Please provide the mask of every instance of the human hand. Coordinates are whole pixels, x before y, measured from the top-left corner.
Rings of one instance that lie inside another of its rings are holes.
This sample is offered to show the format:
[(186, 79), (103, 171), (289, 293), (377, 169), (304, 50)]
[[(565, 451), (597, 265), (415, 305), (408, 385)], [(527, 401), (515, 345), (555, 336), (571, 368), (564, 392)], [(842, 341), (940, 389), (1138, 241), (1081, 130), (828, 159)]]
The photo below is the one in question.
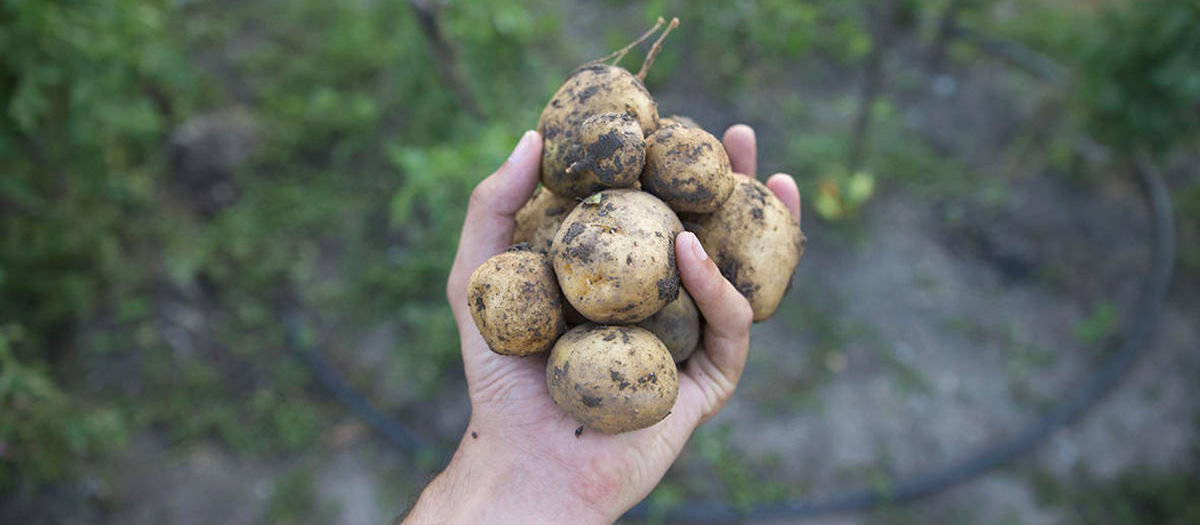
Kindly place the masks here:
[[(425, 490), (406, 521), (412, 523), (546, 523), (610, 523), (650, 493), (676, 458), (697, 426), (717, 413), (734, 392), (746, 361), (752, 313), (748, 302), (725, 280), (692, 233), (681, 232), (674, 243), (681, 280), (706, 320), (703, 351), (694, 353), (680, 371), (677, 402), (668, 417), (649, 428), (616, 435), (587, 431), (576, 433), (580, 425), (552, 402), (545, 381), (547, 356), (511, 357), (492, 353), (475, 326), (467, 306), (467, 282), (472, 272), (489, 257), (502, 252), (511, 244), (515, 214), (530, 197), (538, 182), (542, 137), (529, 130), (500, 169), (478, 184), (471, 196), (456, 258), (447, 283), (447, 295), (458, 325), (472, 411), (469, 425), (450, 464)], [(753, 130), (741, 124), (727, 129), (723, 141), (734, 171), (752, 177), (756, 168), (756, 142)], [(766, 183), (799, 221), (801, 200), (793, 178), (776, 173)]]

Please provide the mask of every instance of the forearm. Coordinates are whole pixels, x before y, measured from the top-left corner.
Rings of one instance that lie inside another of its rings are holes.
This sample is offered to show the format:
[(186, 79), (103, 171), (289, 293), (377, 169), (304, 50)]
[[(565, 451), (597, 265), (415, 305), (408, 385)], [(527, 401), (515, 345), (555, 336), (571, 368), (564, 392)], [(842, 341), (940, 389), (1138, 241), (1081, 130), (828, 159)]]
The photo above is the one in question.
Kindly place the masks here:
[(585, 504), (571, 489), (568, 480), (555, 480), (555, 465), (529, 465), (529, 460), (516, 457), (511, 450), (498, 450), (467, 435), (446, 469), (427, 486), (403, 523), (412, 525), (435, 524), (481, 524), (570, 523), (580, 525), (613, 523), (616, 516), (606, 516)]

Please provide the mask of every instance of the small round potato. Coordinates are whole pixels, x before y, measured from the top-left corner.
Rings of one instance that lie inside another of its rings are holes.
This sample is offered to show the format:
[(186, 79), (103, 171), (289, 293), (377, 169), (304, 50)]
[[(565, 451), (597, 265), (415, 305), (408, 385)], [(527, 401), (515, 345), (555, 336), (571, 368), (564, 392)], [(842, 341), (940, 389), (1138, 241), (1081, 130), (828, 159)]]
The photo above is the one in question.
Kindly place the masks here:
[(644, 136), (656, 129), (658, 118), (657, 106), (642, 82), (624, 68), (602, 64), (595, 64), (579, 68), (562, 85), (545, 107), (539, 119), (538, 130), (544, 139), (541, 172), (542, 183), (552, 191), (565, 197), (582, 198), (592, 193), (585, 186), (573, 183), (579, 175), (566, 172), (568, 167), (584, 158), (585, 153), (580, 126), (588, 118), (601, 113), (625, 114), (636, 122)]
[(680, 363), (687, 359), (696, 349), (700, 338), (701, 330), (701, 323), (700, 314), (694, 302), (686, 290), (681, 288), (678, 298), (655, 314), (637, 325), (653, 333), (667, 347), (676, 363)]
[(727, 280), (734, 285), (751, 304), (754, 321), (763, 321), (773, 315), (787, 290), (795, 268), (804, 251), (806, 239), (799, 226), (786, 207), (765, 185), (750, 177), (736, 176), (736, 185), (730, 196), (716, 212), (702, 215), (685, 215), (682, 219), (694, 228), (695, 233)]
[(513, 244), (529, 243), (532, 249), (545, 253), (549, 253), (553, 238), (562, 222), (569, 213), (579, 202), (575, 199), (558, 196), (544, 187), (539, 187), (531, 198), (517, 213), (515, 217), (515, 227), (513, 237)]
[(547, 351), (565, 329), (561, 293), (548, 259), (544, 254), (526, 249), (511, 249), (506, 252), (491, 257), (472, 273), (468, 285), (468, 306), (477, 327), (492, 351), (502, 355), (521, 356)]
[(565, 297), (581, 314), (593, 322), (612, 324), (634, 324), (651, 316), (678, 296), (679, 281), (674, 252), (674, 238), (683, 229), (679, 219), (662, 201), (646, 193), (629, 189), (615, 189), (594, 194), (581, 202), (564, 221), (556, 234), (551, 250), (554, 269)]
[(665, 418), (673, 407), (678, 394), (678, 380), (676, 368), (669, 351), (652, 333), (639, 327), (586, 324), (571, 329), (560, 338), (551, 352), (546, 371), (548, 389), (555, 403), (579, 422), (591, 429), (610, 434), (625, 432), (649, 427)]
[(571, 177), (564, 179), (567, 195), (588, 195), (607, 188), (629, 187), (636, 183), (644, 167), (646, 144), (641, 127), (627, 113), (598, 113), (580, 123), (579, 134), (583, 157), (569, 166), (565, 172)]
[(677, 212), (708, 213), (715, 211), (729, 195), (732, 190), (734, 182), (729, 159), (721, 142), (702, 129), (671, 125), (659, 129), (648, 138), (645, 159), (645, 166), (641, 178), (643, 189), (661, 199)]

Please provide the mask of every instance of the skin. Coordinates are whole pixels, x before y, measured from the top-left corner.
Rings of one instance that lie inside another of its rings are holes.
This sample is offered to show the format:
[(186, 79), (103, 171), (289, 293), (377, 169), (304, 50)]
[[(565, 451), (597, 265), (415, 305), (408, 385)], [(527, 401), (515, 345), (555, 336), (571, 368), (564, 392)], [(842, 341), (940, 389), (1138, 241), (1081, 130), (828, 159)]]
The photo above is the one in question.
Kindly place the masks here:
[[(585, 431), (576, 437), (579, 424), (552, 402), (545, 382), (545, 356), (518, 358), (493, 354), (475, 328), (465, 302), (468, 275), (489, 257), (506, 249), (511, 242), (515, 213), (533, 192), (537, 182), (541, 140), (530, 131), (505, 164), (478, 185), (472, 195), (457, 254), (447, 285), (447, 294), (458, 325), (472, 414), (462, 440), (449, 465), (425, 489), (404, 523), (476, 523), (485, 515), (489, 523), (611, 523), (650, 492), (676, 458), (697, 426), (717, 413), (733, 393), (746, 362), (752, 313), (747, 301), (723, 277), (690, 232), (677, 235), (676, 254), (682, 282), (707, 320), (703, 350), (695, 353), (678, 375), (678, 398), (670, 416), (655, 426), (614, 436)], [(752, 175), (755, 168), (755, 141), (752, 129), (738, 125), (726, 132), (724, 143), (735, 171)], [(767, 184), (798, 219), (800, 212), (800, 195), (791, 177), (777, 174)]]

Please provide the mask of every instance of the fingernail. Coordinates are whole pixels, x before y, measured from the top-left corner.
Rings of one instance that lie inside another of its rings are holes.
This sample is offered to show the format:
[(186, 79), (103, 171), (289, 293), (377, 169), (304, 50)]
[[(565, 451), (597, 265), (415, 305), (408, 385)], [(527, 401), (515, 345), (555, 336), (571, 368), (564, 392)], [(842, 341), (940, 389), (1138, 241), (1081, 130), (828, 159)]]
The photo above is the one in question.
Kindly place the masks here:
[(703, 247), (694, 233), (688, 232), (687, 231), (687, 235), (691, 238), (692, 250), (694, 255), (698, 260), (703, 261), (707, 259), (708, 257)]
[(530, 130), (525, 132), (520, 140), (508, 158), (508, 162), (515, 163), (523, 161), (532, 151), (536, 134), (534, 131)]

